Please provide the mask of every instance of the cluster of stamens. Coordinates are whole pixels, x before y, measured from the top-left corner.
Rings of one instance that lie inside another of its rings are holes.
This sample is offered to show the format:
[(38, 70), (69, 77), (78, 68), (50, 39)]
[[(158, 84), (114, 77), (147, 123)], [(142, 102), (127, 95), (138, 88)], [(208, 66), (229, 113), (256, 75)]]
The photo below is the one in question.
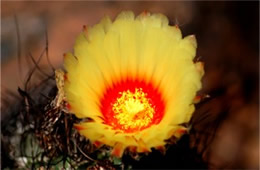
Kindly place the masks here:
[(153, 107), (149, 101), (149, 98), (147, 98), (147, 94), (142, 91), (142, 88), (136, 88), (134, 93), (129, 90), (118, 93), (121, 95), (116, 101), (113, 105), (112, 109), (114, 113), (114, 119), (115, 117), (118, 121), (118, 125), (119, 123), (122, 127), (122, 129), (142, 129), (150, 125), (151, 122), (153, 118), (155, 111), (154, 107)]

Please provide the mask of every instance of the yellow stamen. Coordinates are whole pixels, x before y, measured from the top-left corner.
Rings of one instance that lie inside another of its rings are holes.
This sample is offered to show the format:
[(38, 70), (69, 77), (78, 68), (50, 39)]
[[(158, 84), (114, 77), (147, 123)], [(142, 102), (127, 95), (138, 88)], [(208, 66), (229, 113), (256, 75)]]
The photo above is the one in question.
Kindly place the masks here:
[(117, 98), (117, 101), (113, 104), (113, 108), (112, 108), (115, 115), (114, 118), (118, 119), (118, 123), (125, 129), (131, 129), (147, 127), (151, 122), (154, 115), (155, 110), (154, 109), (150, 103), (148, 97), (147, 99), (147, 94), (142, 91), (142, 88), (136, 88), (134, 93), (133, 93), (129, 90), (122, 92), (120, 92), (121, 97)]

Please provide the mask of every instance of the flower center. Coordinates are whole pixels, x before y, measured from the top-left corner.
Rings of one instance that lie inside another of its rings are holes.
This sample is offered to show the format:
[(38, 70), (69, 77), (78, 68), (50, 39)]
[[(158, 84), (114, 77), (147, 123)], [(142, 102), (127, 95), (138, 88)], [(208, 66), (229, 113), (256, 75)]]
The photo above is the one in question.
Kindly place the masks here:
[(128, 128), (134, 129), (138, 128), (139, 129), (146, 127), (152, 122), (153, 116), (155, 112), (155, 111), (151, 104), (150, 103), (148, 97), (147, 99), (147, 94), (142, 91), (142, 88), (136, 88), (134, 93), (133, 93), (129, 90), (118, 93), (122, 96), (118, 98), (117, 98), (116, 102), (113, 105), (112, 109), (114, 113), (114, 117), (117, 119), (119, 124), (125, 129), (130, 129)]
[(103, 123), (111, 127), (115, 130), (118, 130), (125, 133), (132, 133), (136, 132), (141, 131), (151, 126), (159, 123), (162, 119), (164, 115), (165, 103), (162, 99), (161, 93), (158, 89), (154, 87), (152, 83), (147, 83), (143, 81), (133, 80), (127, 80), (125, 81), (117, 82), (111, 86), (106, 88), (103, 95), (100, 100), (100, 110), (103, 115), (102, 119), (105, 121)]

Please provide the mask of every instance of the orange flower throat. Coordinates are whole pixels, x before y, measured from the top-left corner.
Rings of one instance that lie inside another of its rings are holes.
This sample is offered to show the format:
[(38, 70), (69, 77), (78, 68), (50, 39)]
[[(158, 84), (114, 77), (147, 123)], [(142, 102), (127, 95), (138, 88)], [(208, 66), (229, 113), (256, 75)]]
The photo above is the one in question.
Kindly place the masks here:
[(161, 120), (163, 116), (164, 112), (164, 103), (161, 98), (161, 96), (157, 89), (152, 86), (152, 84), (147, 84), (141, 81), (126, 81), (115, 85), (111, 88), (108, 88), (104, 96), (101, 101), (101, 110), (103, 114), (105, 119), (105, 123), (113, 127), (112, 129), (121, 130), (127, 133), (135, 132), (140, 131), (149, 127), (154, 124), (158, 124)]

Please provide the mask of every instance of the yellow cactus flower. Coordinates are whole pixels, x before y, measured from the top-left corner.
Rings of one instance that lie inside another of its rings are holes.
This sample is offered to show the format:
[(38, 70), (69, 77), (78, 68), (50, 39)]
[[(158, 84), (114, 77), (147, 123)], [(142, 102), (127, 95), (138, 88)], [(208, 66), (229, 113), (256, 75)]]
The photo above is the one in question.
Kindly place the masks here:
[(161, 14), (157, 14), (143, 13), (136, 17), (133, 12), (128, 11), (126, 12), (121, 12), (113, 22), (109, 17), (103, 18), (101, 22), (94, 26), (84, 29), (77, 39), (74, 48), (74, 53), (66, 53), (64, 63), (67, 72), (64, 90), (71, 112), (80, 118), (90, 118), (94, 121), (83, 122), (74, 126), (79, 130), (79, 132), (95, 144), (106, 144), (113, 148), (112, 154), (120, 157), (125, 149), (138, 152), (149, 152), (153, 148), (160, 148), (165, 146), (165, 141), (174, 135), (179, 138), (185, 129), (181, 124), (189, 121), (194, 111), (194, 105), (193, 100), (196, 96), (196, 92), (201, 88), (201, 78), (204, 72), (202, 62), (193, 62), (196, 52), (197, 45), (195, 37), (193, 35), (183, 38), (180, 29), (176, 26), (170, 26), (167, 17)]

